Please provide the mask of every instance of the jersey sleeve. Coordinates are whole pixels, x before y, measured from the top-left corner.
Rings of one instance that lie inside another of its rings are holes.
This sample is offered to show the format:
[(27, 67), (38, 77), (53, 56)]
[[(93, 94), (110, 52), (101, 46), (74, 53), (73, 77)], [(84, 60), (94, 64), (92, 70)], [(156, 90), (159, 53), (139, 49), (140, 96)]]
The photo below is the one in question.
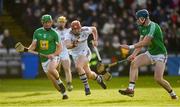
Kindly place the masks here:
[(90, 27), (85, 27), (87, 26), (83, 27), (83, 31), (86, 32), (87, 35), (90, 35), (92, 32), (92, 28)]
[(148, 34), (146, 35), (153, 38), (155, 30), (155, 23), (152, 23), (150, 27), (150, 30)]

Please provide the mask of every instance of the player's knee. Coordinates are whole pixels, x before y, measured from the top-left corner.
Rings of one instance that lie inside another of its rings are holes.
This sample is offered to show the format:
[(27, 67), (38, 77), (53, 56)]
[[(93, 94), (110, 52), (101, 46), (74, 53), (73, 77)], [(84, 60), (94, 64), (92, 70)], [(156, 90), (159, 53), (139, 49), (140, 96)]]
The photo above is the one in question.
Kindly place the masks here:
[(55, 66), (48, 66), (47, 71), (50, 72), (54, 72), (52, 71), (56, 70)]
[(70, 72), (70, 69), (66, 67), (67, 68), (64, 68), (65, 73), (66, 72)]
[(83, 68), (81, 64), (77, 64), (76, 67), (77, 70), (82, 70)]
[(161, 82), (163, 79), (162, 78), (158, 76), (154, 76), (154, 80), (158, 83), (162, 83)]
[(88, 79), (92, 78), (91, 77), (91, 73), (86, 73)]
[(131, 62), (131, 67), (134, 68), (138, 68), (138, 64), (137, 64), (136, 60), (135, 60)]

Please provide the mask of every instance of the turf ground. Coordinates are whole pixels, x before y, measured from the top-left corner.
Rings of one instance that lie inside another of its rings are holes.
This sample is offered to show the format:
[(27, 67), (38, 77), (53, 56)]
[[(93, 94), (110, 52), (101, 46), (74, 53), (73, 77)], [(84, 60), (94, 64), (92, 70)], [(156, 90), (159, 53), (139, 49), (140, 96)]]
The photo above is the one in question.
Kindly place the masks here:
[[(0, 79), (0, 107), (5, 106), (60, 106), (78, 106), (76, 107), (83, 106), (107, 106), (105, 107), (114, 106), (146, 106), (153, 107), (166, 106), (170, 107), (175, 106), (180, 107), (180, 100), (177, 101), (171, 100), (167, 92), (154, 82), (153, 77), (141, 76), (137, 82), (135, 96), (132, 98), (125, 96), (123, 96), (118, 93), (118, 89), (123, 88), (125, 88), (128, 84), (128, 77), (123, 77), (113, 78), (111, 81), (107, 82), (108, 89), (106, 90), (101, 89), (99, 85), (95, 82), (93, 81), (89, 81), (91, 88), (91, 95), (89, 96), (85, 96), (84, 93), (83, 86), (81, 82), (77, 77), (77, 79), (73, 79), (74, 90), (72, 92), (68, 92), (69, 98), (68, 100), (62, 100), (60, 95), (46, 78), (32, 80), (12, 79)], [(165, 77), (172, 85), (178, 96), (179, 94), (180, 96), (180, 76), (178, 77)]]

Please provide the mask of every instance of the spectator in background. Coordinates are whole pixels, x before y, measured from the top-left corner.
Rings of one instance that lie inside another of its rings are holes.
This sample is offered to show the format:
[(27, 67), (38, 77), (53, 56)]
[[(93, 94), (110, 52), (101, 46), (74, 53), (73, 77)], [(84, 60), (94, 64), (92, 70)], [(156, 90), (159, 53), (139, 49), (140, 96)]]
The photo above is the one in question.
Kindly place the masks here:
[(7, 48), (8, 51), (10, 48), (14, 48), (15, 44), (15, 40), (14, 40), (13, 36), (10, 35), (9, 29), (5, 29), (3, 33), (2, 46), (2, 47)]
[[(175, 45), (170, 42), (175, 40), (175, 34), (172, 35), (180, 26), (178, 19), (180, 16), (180, 0), (124, 0), (45, 0), (18, 0), (22, 6), (21, 11), (18, 11), (21, 15), (23, 17), (24, 27), (27, 28), (28, 34), (31, 35), (35, 28), (39, 27), (40, 23), (38, 22), (39, 16), (45, 13), (51, 14), (55, 19), (61, 15), (65, 15), (71, 21), (77, 19), (81, 21), (83, 25), (88, 26), (94, 24), (92, 23), (97, 23), (98, 27), (97, 26), (100, 36), (100, 40), (105, 41), (112, 42), (112, 36), (119, 34), (119, 39), (126, 39), (129, 45), (137, 41), (137, 37), (131, 39), (131, 35), (136, 35), (137, 29), (135, 24), (131, 23), (135, 21), (134, 18), (134, 14), (136, 10), (142, 8), (146, 8), (152, 13), (150, 16), (154, 21), (161, 25), (163, 23), (168, 24), (169, 27), (166, 29), (165, 36), (167, 47), (171, 47)], [(168, 48), (168, 51), (172, 53), (176, 52), (177, 48), (173, 49)], [(15, 6), (11, 4), (11, 10), (16, 10)], [(121, 33), (125, 35), (126, 36), (122, 36)], [(4, 0), (5, 3), (8, 0)], [(15, 15), (19, 17), (19, 14)], [(102, 49), (105, 46), (101, 46)], [(180, 51), (177, 52), (180, 53)], [(176, 46), (177, 47), (180, 45)], [(107, 53), (102, 53), (105, 54)]]
[(3, 0), (0, 0), (0, 17), (2, 15), (3, 11)]
[(3, 35), (2, 33), (0, 36), (0, 48), (2, 48), (3, 47), (2, 42), (4, 36)]

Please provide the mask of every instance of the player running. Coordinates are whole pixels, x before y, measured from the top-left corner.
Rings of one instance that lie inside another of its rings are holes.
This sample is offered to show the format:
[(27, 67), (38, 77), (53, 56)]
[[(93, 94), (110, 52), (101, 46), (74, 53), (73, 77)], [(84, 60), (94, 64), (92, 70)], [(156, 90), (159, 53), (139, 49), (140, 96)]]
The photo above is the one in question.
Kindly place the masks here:
[[(132, 61), (131, 64), (130, 68), (129, 81), (129, 87), (125, 90), (119, 90), (119, 92), (123, 95), (127, 95), (131, 97), (135, 96), (134, 95), (135, 81), (137, 80), (138, 76), (138, 68), (142, 66), (147, 65), (154, 64), (155, 66), (154, 77), (155, 81), (165, 89), (170, 95), (172, 99), (178, 99), (178, 95), (177, 97), (176, 95), (168, 81), (166, 81), (163, 77), (165, 66), (167, 59), (167, 51), (164, 45), (163, 40), (163, 34), (159, 25), (149, 19), (149, 14), (147, 10), (145, 9), (143, 9), (136, 12), (137, 23), (138, 25), (140, 35), (140, 39), (139, 42), (133, 45), (121, 45), (120, 44), (121, 48), (130, 49), (135, 49), (133, 53), (128, 57), (128, 60)], [(144, 53), (140, 54), (141, 55), (136, 56), (140, 51), (142, 47), (147, 46), (148, 46), (148, 50)]]
[(95, 72), (91, 71), (91, 70), (88, 64), (91, 58), (91, 52), (88, 46), (87, 41), (89, 35), (92, 34), (93, 36), (93, 45), (96, 46), (98, 45), (97, 39), (98, 41), (98, 36), (97, 32), (96, 27), (81, 27), (81, 25), (79, 21), (75, 20), (71, 23), (71, 29), (69, 35), (66, 39), (66, 45), (68, 49), (71, 49), (71, 54), (75, 63), (75, 66), (77, 70), (81, 80), (84, 85), (85, 91), (85, 95), (89, 95), (91, 94), (90, 89), (88, 82), (88, 79), (98, 80), (97, 81), (101, 86), (102, 88), (106, 89), (106, 86), (104, 82), (103, 81), (102, 76), (96, 74)]
[(66, 47), (64, 42), (66, 34), (68, 33), (69, 29), (66, 29), (65, 26), (67, 21), (66, 18), (67, 17), (61, 16), (57, 19), (58, 26), (57, 29), (56, 29), (59, 34), (60, 39), (61, 37), (62, 45), (62, 51), (60, 55), (60, 59), (59, 70), (61, 69), (61, 64), (65, 72), (66, 79), (67, 85), (67, 89), (68, 91), (72, 91), (73, 88), (72, 83), (72, 76), (70, 66), (71, 68), (71, 61), (69, 56), (68, 49)]
[(66, 93), (65, 88), (63, 84), (63, 83), (59, 77), (59, 74), (57, 70), (56, 69), (59, 63), (59, 55), (61, 52), (61, 47), (62, 49), (60, 38), (59, 40), (58, 34), (55, 29), (52, 28), (53, 21), (51, 16), (49, 15), (43, 15), (41, 18), (41, 22), (43, 26), (43, 27), (36, 29), (33, 36), (33, 40), (30, 46), (29, 45), (29, 50), (33, 50), (37, 49), (38, 52), (44, 54), (48, 56), (48, 58), (42, 57), (40, 57), (41, 62), (43, 69), (47, 76), (52, 82), (55, 88), (63, 95), (62, 99), (68, 99), (68, 97)]

